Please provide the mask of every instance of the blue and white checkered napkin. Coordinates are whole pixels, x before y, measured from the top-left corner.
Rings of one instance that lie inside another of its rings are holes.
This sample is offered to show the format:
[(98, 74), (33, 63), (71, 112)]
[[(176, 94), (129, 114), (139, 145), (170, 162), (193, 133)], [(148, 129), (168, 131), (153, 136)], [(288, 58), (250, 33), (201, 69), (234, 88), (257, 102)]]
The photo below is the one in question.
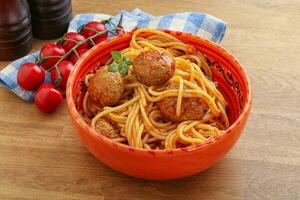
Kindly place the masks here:
[[(97, 21), (111, 18), (116, 25), (119, 20), (121, 15), (123, 15), (122, 25), (127, 32), (135, 28), (142, 28), (165, 29), (187, 32), (198, 35), (217, 43), (220, 43), (226, 31), (226, 23), (223, 21), (214, 17), (203, 13), (193, 12), (175, 13), (156, 17), (144, 12), (139, 9), (134, 9), (133, 11), (129, 12), (123, 10), (117, 15), (113, 17), (109, 15), (90, 13), (76, 15), (69, 24), (68, 32), (77, 31), (80, 26), (90, 21)], [(18, 70), (23, 63), (30, 62), (34, 62), (39, 53), (40, 52), (36, 52), (27, 56), (26, 56), (15, 61), (10, 64), (0, 72), (0, 86), (4, 86), (16, 94), (23, 99), (29, 101), (33, 101), (34, 97), (34, 92), (25, 91), (17, 84), (17, 74)], [(48, 73), (45, 82), (50, 82), (49, 74)]]

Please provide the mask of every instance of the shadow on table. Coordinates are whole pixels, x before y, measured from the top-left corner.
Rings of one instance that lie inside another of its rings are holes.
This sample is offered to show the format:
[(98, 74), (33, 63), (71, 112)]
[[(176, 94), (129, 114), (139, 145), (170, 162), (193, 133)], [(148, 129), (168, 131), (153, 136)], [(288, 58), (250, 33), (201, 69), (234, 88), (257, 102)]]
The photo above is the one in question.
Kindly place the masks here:
[[(224, 159), (211, 168), (192, 176), (176, 180), (166, 181), (151, 181), (134, 178), (124, 175), (107, 167), (95, 159), (88, 159), (91, 165), (93, 165), (94, 171), (91, 175), (92, 176), (89, 185), (89, 191), (98, 193), (100, 190), (105, 199), (179, 199), (198, 199), (202, 198), (207, 199), (223, 199), (227, 196), (229, 200), (234, 198), (232, 197), (240, 197), (244, 193), (242, 188), (234, 188), (241, 179), (236, 176), (242, 174), (240, 173), (237, 165), (237, 161), (230, 159)], [(84, 180), (80, 185), (89, 180)], [(97, 188), (97, 191), (93, 191), (93, 188)]]

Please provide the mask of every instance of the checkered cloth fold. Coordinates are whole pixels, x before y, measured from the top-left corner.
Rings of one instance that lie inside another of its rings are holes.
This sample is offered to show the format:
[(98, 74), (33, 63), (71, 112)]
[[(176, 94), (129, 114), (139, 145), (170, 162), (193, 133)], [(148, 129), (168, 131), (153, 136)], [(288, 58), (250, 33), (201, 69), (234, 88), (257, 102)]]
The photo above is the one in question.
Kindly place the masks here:
[[(122, 15), (123, 16), (122, 25), (127, 32), (136, 28), (166, 29), (191, 33), (208, 39), (216, 43), (220, 43), (226, 31), (226, 23), (223, 21), (207, 14), (196, 12), (190, 12), (176, 13), (159, 16), (153, 16), (136, 8), (133, 11), (129, 12), (122, 10), (118, 15), (114, 16), (103, 14), (88, 13), (75, 15), (69, 25), (68, 32), (76, 31), (84, 24), (90, 21), (99, 21), (111, 18), (116, 25)], [(0, 73), (0, 86), (4, 86), (26, 101), (33, 101), (34, 97), (34, 92), (24, 90), (17, 84), (17, 74), (18, 70), (23, 63), (30, 62), (34, 62), (39, 55), (39, 51), (14, 61), (4, 68)], [(49, 74), (47, 72), (45, 82), (50, 82), (51, 80)], [(108, 29), (113, 28), (108, 25)], [(110, 38), (112, 35), (109, 35)]]

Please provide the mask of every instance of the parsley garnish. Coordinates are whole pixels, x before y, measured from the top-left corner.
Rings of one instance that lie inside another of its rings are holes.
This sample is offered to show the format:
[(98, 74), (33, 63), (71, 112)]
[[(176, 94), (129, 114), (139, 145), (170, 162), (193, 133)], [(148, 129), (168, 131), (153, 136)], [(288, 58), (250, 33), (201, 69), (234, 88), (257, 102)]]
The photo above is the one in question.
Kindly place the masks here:
[(109, 65), (108, 71), (116, 73), (114, 72), (120, 71), (122, 75), (122, 76), (126, 76), (128, 73), (128, 68), (131, 64), (132, 66), (132, 61), (130, 60), (128, 55), (126, 54), (122, 57), (121, 53), (117, 51), (112, 51), (111, 54), (114, 60), (114, 62), (113, 63)]

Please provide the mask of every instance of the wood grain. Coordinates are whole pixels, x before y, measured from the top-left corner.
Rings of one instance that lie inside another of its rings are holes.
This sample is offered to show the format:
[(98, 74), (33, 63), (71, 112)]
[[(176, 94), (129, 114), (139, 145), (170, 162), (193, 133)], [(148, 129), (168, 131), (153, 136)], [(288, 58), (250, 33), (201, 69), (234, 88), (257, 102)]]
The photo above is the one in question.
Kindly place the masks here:
[[(252, 113), (246, 128), (240, 139), (231, 152), (221, 161), (211, 168), (202, 173), (180, 180), (163, 182), (147, 181), (131, 178), (114, 171), (105, 166), (90, 155), (80, 142), (70, 123), (65, 103), (58, 112), (52, 115), (46, 115), (39, 112), (32, 104), (26, 103), (4, 88), (0, 88), (0, 200), (59, 199), (89, 199), (93, 200), (110, 199), (187, 199), (191, 200), (206, 199), (300, 199), (300, 75), (299, 60), (300, 50), (300, 0), (236, 0), (220, 1), (216, 0), (204, 1), (191, 0), (165, 1), (136, 0), (124, 1), (92, 0), (88, 1), (80, 0), (73, 0), (74, 13), (93, 12), (115, 14), (121, 9), (129, 10), (138, 7), (155, 15), (165, 14), (170, 12), (191, 11), (207, 12), (228, 22), (228, 29), (222, 45), (233, 53), (241, 61), (252, 80), (254, 91), (254, 103)], [(33, 51), (39, 49), (45, 41), (35, 40)], [(1, 69), (9, 62), (0, 62)]]

